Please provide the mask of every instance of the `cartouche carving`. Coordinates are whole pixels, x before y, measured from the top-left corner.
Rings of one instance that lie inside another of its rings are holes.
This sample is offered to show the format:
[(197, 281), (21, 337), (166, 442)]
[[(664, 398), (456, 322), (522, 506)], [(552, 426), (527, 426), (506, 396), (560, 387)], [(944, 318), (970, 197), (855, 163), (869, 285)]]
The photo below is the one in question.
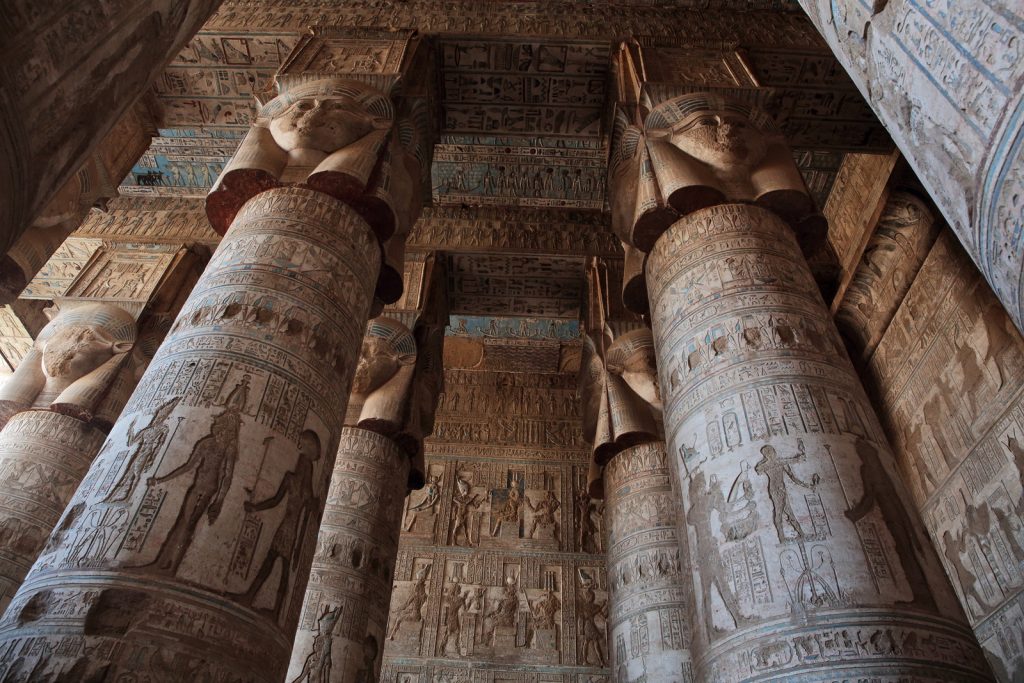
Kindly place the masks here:
[(91, 303), (71, 308), (58, 314), (40, 333), (32, 349), (9, 380), (0, 388), (0, 409), (5, 420), (18, 411), (33, 408), (45, 408), (70, 415), (86, 421), (105, 413), (103, 403), (126, 363), (130, 362), (137, 335), (137, 328), (134, 318), (120, 307), (104, 303)]

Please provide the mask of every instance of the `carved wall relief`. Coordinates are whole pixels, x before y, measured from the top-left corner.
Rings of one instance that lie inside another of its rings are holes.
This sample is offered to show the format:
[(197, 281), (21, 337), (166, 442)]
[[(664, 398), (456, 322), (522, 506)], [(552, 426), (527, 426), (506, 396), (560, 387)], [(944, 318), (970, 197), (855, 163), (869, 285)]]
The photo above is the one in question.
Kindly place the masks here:
[(867, 370), (903, 472), (966, 614), (1001, 681), (1015, 680), (1024, 670), (1024, 643), (1020, 638), (1024, 606), (1024, 448), (1024, 341), (979, 272), (949, 231), (943, 231), (935, 243), (870, 362)]
[[(427, 439), (427, 485), (407, 498), (381, 681), (436, 680), (476, 680), (485, 667), (491, 680), (519, 680), (525, 675), (548, 681), (606, 680), (608, 596), (602, 553), (602, 505), (586, 494), (586, 451), (565, 443), (550, 425), (561, 421), (568, 433), (580, 431), (573, 375), (553, 374), (447, 370), (434, 435)], [(520, 426), (499, 439), (505, 422)]]
[(861, 259), (836, 312), (836, 324), (850, 345), (851, 356), (863, 361), (870, 357), (903, 300), (939, 232), (939, 226), (927, 205), (921, 200), (910, 193), (897, 191), (889, 195), (879, 222), (865, 248)]

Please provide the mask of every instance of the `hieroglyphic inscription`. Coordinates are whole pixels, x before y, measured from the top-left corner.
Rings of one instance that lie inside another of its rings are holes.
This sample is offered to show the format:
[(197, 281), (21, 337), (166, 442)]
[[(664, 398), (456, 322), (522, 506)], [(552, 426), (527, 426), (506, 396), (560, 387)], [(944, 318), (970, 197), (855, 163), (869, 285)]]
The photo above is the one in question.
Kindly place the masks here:
[(954, 587), (1000, 680), (1010, 681), (1024, 672), (1024, 644), (1020, 639), (1020, 624), (1024, 616), (1024, 446), (1024, 341), (954, 236), (948, 231), (941, 233), (870, 362), (868, 373), (881, 398), (880, 406), (906, 478)]
[[(877, 641), (888, 636), (914, 643), (914, 659), (923, 658), (922, 675), (941, 676), (932, 666), (957, 667), (963, 680), (984, 680), (984, 664), (965, 624), (939, 615), (956, 614), (953, 594), (919, 522), (909, 514), (886, 442), (819, 297), (805, 284), (811, 276), (789, 227), (763, 208), (725, 204), (693, 213), (674, 224), (650, 252), (647, 272), (670, 451), (682, 487), (689, 553), (697, 585), (694, 638), (702, 643), (697, 680), (713, 671), (730, 678), (783, 674), (792, 667), (829, 669), (833, 663), (808, 644), (836, 638), (835, 629), (856, 620), (858, 632), (874, 645), (846, 648), (838, 657), (853, 666), (879, 672), (891, 655)], [(803, 624), (819, 615), (830, 621), (809, 632)]]
[(514, 256), (454, 254), (449, 257), (448, 268), (450, 307), (453, 314), (496, 315), (519, 315), (533, 317), (572, 318), (578, 316), (581, 288), (582, 259), (568, 257)]

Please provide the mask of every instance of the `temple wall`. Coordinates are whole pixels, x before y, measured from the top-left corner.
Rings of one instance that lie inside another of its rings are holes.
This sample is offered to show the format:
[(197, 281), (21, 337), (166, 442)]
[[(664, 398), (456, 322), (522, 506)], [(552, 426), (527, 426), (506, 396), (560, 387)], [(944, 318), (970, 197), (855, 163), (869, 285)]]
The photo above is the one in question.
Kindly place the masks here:
[[(381, 680), (391, 683), (430, 681), (470, 682), (553, 681), (606, 681), (609, 656), (606, 642), (607, 588), (603, 555), (601, 514), (596, 502), (584, 495), (589, 451), (582, 441), (574, 371), (555, 373), (500, 372), (485, 364), (485, 371), (448, 370), (434, 434), (426, 443), (428, 482), (426, 488), (412, 493), (406, 503)], [(416, 584), (424, 580), (426, 597)], [(597, 636), (598, 650), (589, 636)]]
[(984, 280), (950, 231), (941, 233), (867, 367), (868, 384), (876, 391), (880, 410), (905, 479), (968, 616), (999, 680), (1015, 681), (1024, 676), (1024, 424), (1024, 341)]

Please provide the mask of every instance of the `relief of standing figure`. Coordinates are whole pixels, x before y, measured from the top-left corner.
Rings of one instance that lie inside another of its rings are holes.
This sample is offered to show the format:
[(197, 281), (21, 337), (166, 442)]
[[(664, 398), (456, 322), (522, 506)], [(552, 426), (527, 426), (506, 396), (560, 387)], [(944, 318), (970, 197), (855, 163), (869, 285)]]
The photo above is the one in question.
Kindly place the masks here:
[(209, 433), (196, 442), (187, 461), (164, 476), (148, 478), (147, 485), (154, 486), (176, 478), (195, 470), (195, 476), (184, 497), (177, 518), (168, 533), (155, 559), (145, 566), (152, 566), (159, 572), (175, 575), (195, 536), (195, 532), (204, 513), (211, 525), (216, 522), (232, 482), (234, 468), (238, 455), (238, 441), (241, 424), (239, 411), (229, 409), (214, 416)]
[(330, 677), (332, 666), (333, 631), (339, 620), (341, 613), (341, 605), (331, 609), (327, 606), (318, 620), (318, 630), (313, 642), (310, 654), (308, 655), (298, 676), (290, 683), (330, 683)]
[(781, 544), (793, 539), (786, 538), (785, 528), (787, 524), (795, 531), (797, 540), (805, 539), (805, 535), (791, 504), (787, 488), (787, 478), (802, 487), (813, 491), (821, 479), (814, 473), (810, 483), (803, 481), (792, 471), (792, 465), (806, 461), (803, 440), (797, 440), (797, 455), (787, 458), (779, 457), (774, 447), (767, 445), (761, 447), (762, 458), (754, 467), (756, 473), (767, 476), (768, 482), (767, 487), (770, 500), (773, 506), (773, 521)]
[(134, 431), (135, 421), (129, 424), (127, 435), (127, 446), (136, 448), (128, 458), (128, 463), (120, 476), (105, 498), (104, 502), (118, 502), (126, 500), (132, 494), (142, 475), (146, 471), (151, 467), (169, 435), (170, 431), (168, 423), (171, 414), (181, 398), (176, 397), (157, 408), (149, 424), (138, 432)]
[(284, 475), (275, 494), (259, 503), (248, 501), (244, 504), (246, 512), (257, 512), (275, 508), (285, 500), (285, 510), (263, 562), (248, 591), (238, 597), (240, 603), (251, 606), (258, 592), (271, 575), (278, 559), (282, 560), (282, 571), (277, 590), (274, 606), (270, 611), (276, 619), (280, 616), (288, 590), (291, 572), (295, 570), (301, 555), (302, 542), (309, 524), (316, 519), (320, 511), (314, 483), (314, 466), (321, 456), (321, 443), (317, 432), (306, 429), (299, 436), (299, 454), (295, 468)]

